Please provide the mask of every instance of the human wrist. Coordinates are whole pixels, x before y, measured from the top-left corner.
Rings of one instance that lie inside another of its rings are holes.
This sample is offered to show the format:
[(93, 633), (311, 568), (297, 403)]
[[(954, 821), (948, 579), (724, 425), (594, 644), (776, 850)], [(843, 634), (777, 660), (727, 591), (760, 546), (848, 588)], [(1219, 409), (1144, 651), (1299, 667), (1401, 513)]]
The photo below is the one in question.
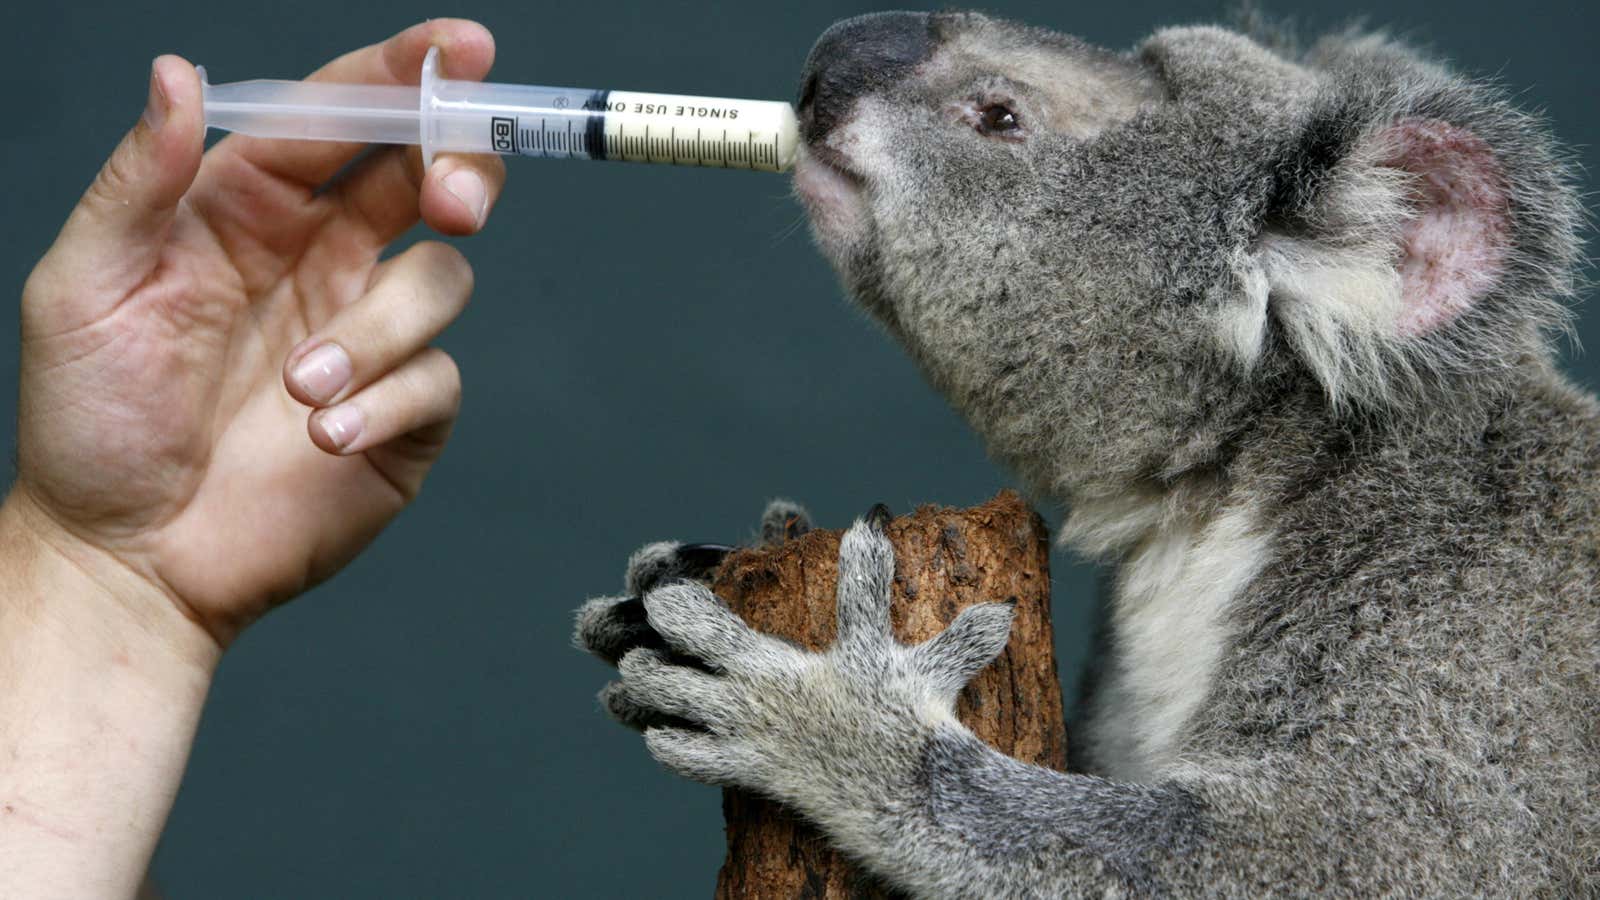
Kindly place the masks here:
[(18, 640), (25, 631), (36, 652), (61, 652), (89, 665), (117, 661), (130, 673), (178, 684), (208, 683), (221, 656), (221, 647), (206, 629), (184, 614), (180, 601), (120, 558), (80, 538), (59, 523), (19, 483), (0, 504), (0, 628), (7, 640)]
[(0, 896), (58, 897), (132, 896), (148, 864), (179, 785), (221, 648), (196, 625), (168, 619), (182, 614), (133, 571), (54, 531), (16, 490), (0, 507), (0, 682), (0, 744), (7, 752), (7, 765), (0, 768), (0, 793), (6, 801), (0, 813)]
[[(8, 688), (0, 700), (0, 736), (23, 720), (43, 729), (75, 734), (90, 722), (106, 736), (118, 734), (147, 747), (165, 746), (197, 721), (222, 650), (202, 629), (183, 618), (161, 594), (124, 566), (89, 546), (79, 546), (38, 520), (27, 499), (15, 491), (0, 506), (0, 669)], [(13, 742), (25, 736), (10, 732)]]

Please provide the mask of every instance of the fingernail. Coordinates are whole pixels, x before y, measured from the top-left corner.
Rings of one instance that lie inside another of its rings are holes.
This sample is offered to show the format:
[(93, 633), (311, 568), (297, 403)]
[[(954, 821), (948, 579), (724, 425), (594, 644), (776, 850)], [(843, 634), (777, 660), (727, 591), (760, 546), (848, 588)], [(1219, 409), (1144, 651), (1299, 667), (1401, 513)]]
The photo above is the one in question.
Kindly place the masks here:
[(339, 345), (325, 342), (308, 353), (292, 370), (292, 376), (304, 394), (317, 403), (326, 403), (335, 397), (348, 383), (352, 375), (352, 367), (349, 357)]
[(488, 199), (486, 188), (482, 179), (473, 171), (466, 169), (460, 169), (445, 175), (441, 184), (473, 214), (475, 226), (482, 227), (486, 216)]
[(338, 449), (342, 451), (351, 446), (360, 435), (364, 427), (364, 415), (361, 410), (349, 403), (318, 411), (314, 416), (314, 420), (329, 441)]
[(152, 131), (158, 131), (166, 120), (170, 106), (170, 102), (160, 78), (154, 60), (151, 67), (150, 85), (146, 108), (143, 117), (148, 128)]

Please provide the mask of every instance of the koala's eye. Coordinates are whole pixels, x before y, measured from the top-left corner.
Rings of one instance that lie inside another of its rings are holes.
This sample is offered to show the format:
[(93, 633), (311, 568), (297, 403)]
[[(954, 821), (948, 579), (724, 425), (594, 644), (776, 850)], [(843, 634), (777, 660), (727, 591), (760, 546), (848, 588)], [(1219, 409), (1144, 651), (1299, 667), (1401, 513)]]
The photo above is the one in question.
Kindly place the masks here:
[(1015, 135), (1021, 128), (1020, 120), (1014, 111), (1004, 104), (990, 104), (980, 109), (976, 128), (978, 132), (985, 135)]

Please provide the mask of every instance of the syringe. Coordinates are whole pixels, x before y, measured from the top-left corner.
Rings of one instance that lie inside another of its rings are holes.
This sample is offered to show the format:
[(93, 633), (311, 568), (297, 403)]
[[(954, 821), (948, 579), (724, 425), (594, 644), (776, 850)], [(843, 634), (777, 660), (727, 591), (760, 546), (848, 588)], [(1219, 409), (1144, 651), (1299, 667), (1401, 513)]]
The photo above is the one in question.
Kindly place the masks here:
[(211, 85), (200, 69), (206, 125), (259, 137), (421, 145), (426, 165), (437, 152), (497, 153), (575, 159), (605, 159), (779, 171), (793, 167), (799, 134), (792, 106), (779, 102), (462, 81), (438, 78), (438, 48), (432, 48), (425, 57), (419, 87), (263, 80)]

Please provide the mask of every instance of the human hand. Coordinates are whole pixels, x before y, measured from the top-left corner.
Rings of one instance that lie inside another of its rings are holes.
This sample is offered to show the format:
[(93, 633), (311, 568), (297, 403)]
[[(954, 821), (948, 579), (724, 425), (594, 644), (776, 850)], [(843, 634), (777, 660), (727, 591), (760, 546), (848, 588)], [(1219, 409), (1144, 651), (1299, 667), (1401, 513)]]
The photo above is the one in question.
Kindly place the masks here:
[[(264, 612), (333, 574), (363, 548), (417, 492), (448, 437), (460, 398), (459, 374), (449, 356), (427, 345), (462, 310), (472, 289), (472, 271), (457, 250), (430, 241), (380, 262), (384, 248), (420, 218), (442, 233), (461, 235), (479, 230), (505, 178), (498, 157), (441, 156), (424, 175), (416, 148), (381, 148), (358, 160), (359, 145), (228, 137), (204, 155), (200, 82), (189, 62), (168, 55), (155, 61), (146, 115), (117, 148), (29, 279), (23, 294), (17, 479), (7, 513), (72, 564), (117, 586), (113, 603), (175, 605), (181, 616), (135, 609), (136, 618), (194, 624), (221, 647)], [(493, 61), (493, 39), (478, 24), (441, 18), (337, 59), (310, 77), (335, 82), (416, 83), (424, 52), (436, 45), (449, 78), (482, 79)]]

